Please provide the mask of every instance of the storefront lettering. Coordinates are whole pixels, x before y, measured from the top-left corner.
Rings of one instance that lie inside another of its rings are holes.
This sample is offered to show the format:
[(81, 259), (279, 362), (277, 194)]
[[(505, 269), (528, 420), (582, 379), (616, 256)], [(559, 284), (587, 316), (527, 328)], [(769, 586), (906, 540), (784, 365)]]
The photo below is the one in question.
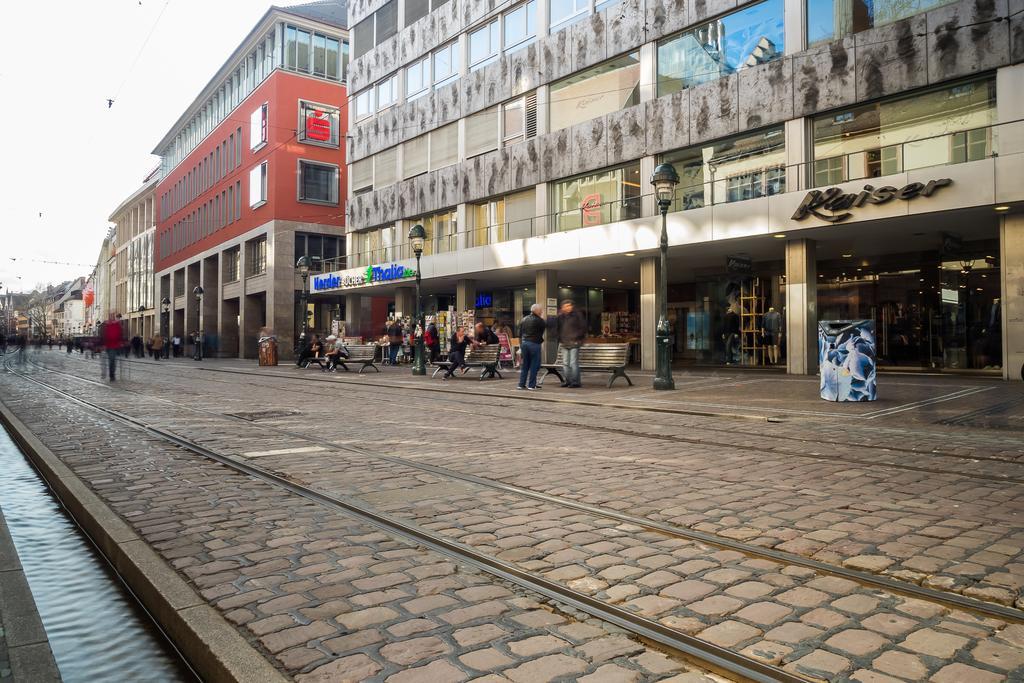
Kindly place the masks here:
[(388, 266), (369, 266), (363, 271), (358, 271), (354, 273), (329, 273), (312, 277), (312, 291), (317, 292), (336, 289), (357, 287), (376, 282), (384, 282), (415, 277), (416, 273), (414, 269), (397, 264), (392, 264)]
[(908, 184), (898, 189), (892, 186), (884, 186), (876, 188), (867, 184), (860, 193), (844, 193), (839, 187), (833, 187), (823, 191), (815, 190), (808, 192), (792, 216), (792, 220), (801, 220), (811, 215), (822, 220), (832, 223), (838, 223), (853, 215), (848, 209), (859, 208), (867, 204), (882, 205), (894, 199), (909, 201), (919, 196), (929, 197), (942, 187), (951, 185), (953, 181), (948, 178), (930, 180), (927, 184), (918, 182)]

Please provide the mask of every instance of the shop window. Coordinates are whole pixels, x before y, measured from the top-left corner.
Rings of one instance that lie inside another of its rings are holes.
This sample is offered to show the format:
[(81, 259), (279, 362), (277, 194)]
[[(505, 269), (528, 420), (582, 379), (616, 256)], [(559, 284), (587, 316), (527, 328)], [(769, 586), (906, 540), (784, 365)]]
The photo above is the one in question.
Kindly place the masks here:
[(414, 63), (406, 68), (405, 79), (405, 92), (407, 101), (414, 99), (426, 93), (430, 83), (429, 56)]
[(458, 149), (458, 128), (456, 122), (437, 129), (429, 133), (429, 156), (430, 160), (429, 169), (433, 170), (454, 164), (458, 161), (459, 154)]
[(806, 0), (807, 24), (807, 41), (809, 46), (824, 42), (838, 39), (848, 35), (886, 24), (953, 2), (955, 0), (915, 0), (911, 2), (904, 0)]
[(997, 122), (994, 78), (987, 77), (868, 104), (816, 117), (813, 121), (814, 160), (813, 175), (817, 186), (893, 174), (913, 169), (988, 158), (996, 152), (996, 135), (992, 127)]
[(264, 162), (250, 170), (249, 179), (249, 202), (250, 208), (256, 208), (266, 203), (267, 199), (267, 181), (268, 163)]
[(496, 149), (499, 145), (498, 108), (495, 106), (474, 114), (466, 119), (465, 128), (465, 155), (467, 159)]
[(300, 101), (299, 114), (299, 140), (306, 143), (334, 147), (339, 146), (340, 113), (338, 108), (304, 101)]
[(733, 137), (665, 154), (662, 161), (673, 164), (681, 177), (673, 210), (693, 209), (714, 203), (737, 201), (782, 193), (785, 189), (785, 138), (783, 126), (776, 126), (765, 130)]
[(783, 0), (767, 0), (720, 17), (659, 43), (658, 48), (657, 80), (659, 96), (667, 94), (726, 76), (741, 69), (781, 58), (784, 50)]
[(437, 50), (433, 54), (433, 83), (435, 88), (451, 82), (458, 78), (459, 74), (460, 63), (459, 56), (458, 41), (455, 41)]
[(553, 190), (553, 202), (557, 229), (563, 231), (637, 218), (641, 216), (641, 183), (639, 162), (555, 183)]
[(338, 201), (339, 185), (339, 169), (337, 165), (305, 161), (299, 161), (299, 201), (322, 203), (336, 205)]
[(471, 70), (481, 67), (493, 60), (500, 49), (499, 21), (496, 19), (483, 27), (469, 34), (469, 64)]
[(246, 257), (247, 267), (247, 276), (257, 275), (266, 272), (267, 260), (267, 240), (266, 235), (246, 243), (247, 251)]
[(403, 154), (403, 179), (407, 179), (414, 176), (424, 173), (428, 170), (428, 138), (426, 134), (413, 139), (403, 144), (402, 148)]
[(589, 14), (589, 0), (551, 0), (549, 16), (549, 23), (552, 33), (562, 28), (572, 22), (580, 19)]
[(373, 158), (373, 187), (379, 189), (396, 183), (398, 179), (398, 147), (396, 146), (378, 153)]
[(257, 150), (267, 143), (268, 137), (268, 113), (269, 107), (268, 103), (263, 103), (259, 108), (252, 112), (250, 119), (250, 150)]
[(550, 86), (550, 116), (551, 130), (555, 131), (621, 110), (639, 103), (640, 63), (639, 52), (634, 52), (577, 73)]

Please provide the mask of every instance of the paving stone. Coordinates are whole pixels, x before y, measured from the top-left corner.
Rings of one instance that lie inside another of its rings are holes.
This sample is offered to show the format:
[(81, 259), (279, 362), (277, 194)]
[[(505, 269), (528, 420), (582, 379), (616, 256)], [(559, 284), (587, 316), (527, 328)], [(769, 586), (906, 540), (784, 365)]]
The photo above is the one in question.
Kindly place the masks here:
[(1012, 647), (989, 641), (983, 641), (971, 650), (971, 654), (974, 659), (981, 663), (1002, 671), (1010, 671), (1024, 666), (1024, 651), (1016, 647)]
[(382, 670), (382, 666), (363, 653), (334, 660), (313, 670), (306, 674), (299, 674), (295, 679), (300, 683), (333, 683), (337, 681), (358, 681), (368, 679), (372, 677)]
[(903, 652), (895, 651), (886, 651), (873, 660), (872, 665), (877, 670), (905, 679), (914, 680), (924, 679), (928, 672), (928, 668), (918, 656)]
[(515, 660), (509, 657), (492, 647), (461, 655), (459, 659), (466, 667), (480, 671), (496, 671), (507, 667), (515, 663)]
[(794, 622), (788, 622), (768, 631), (765, 635), (767, 640), (775, 641), (787, 644), (796, 644), (806, 640), (815, 639), (822, 634), (823, 630), (802, 624)]
[(917, 625), (916, 621), (891, 613), (883, 613), (873, 615), (862, 620), (861, 623), (864, 627), (890, 636), (899, 636), (911, 630)]
[(758, 629), (737, 621), (728, 620), (714, 625), (697, 635), (701, 639), (723, 647), (730, 648), (756, 637), (760, 636), (762, 632)]
[(411, 620), (400, 622), (391, 626), (386, 629), (389, 633), (397, 637), (403, 638), (413, 634), (432, 630), (439, 627), (439, 624), (428, 619), (411, 619)]
[(350, 630), (355, 630), (382, 623), (393, 620), (399, 616), (398, 612), (388, 607), (384, 607), (378, 606), (346, 614), (339, 615), (336, 620)]
[(845, 623), (849, 620), (847, 616), (839, 613), (827, 608), (816, 608), (800, 616), (800, 620), (807, 624), (829, 630)]
[(686, 580), (674, 584), (662, 590), (660, 594), (664, 596), (684, 601), (690, 601), (697, 600), (717, 590), (716, 586), (712, 584), (697, 580)]
[(731, 586), (724, 591), (729, 595), (746, 599), (754, 599), (766, 596), (775, 590), (769, 584), (753, 581), (748, 581), (735, 585)]
[(845, 612), (861, 615), (869, 613), (873, 611), (877, 608), (879, 601), (877, 598), (859, 594), (844, 597), (832, 602), (831, 606), (836, 609)]
[(872, 631), (860, 629), (848, 629), (835, 634), (824, 642), (835, 649), (857, 656), (863, 656), (877, 651), (890, 644), (888, 640)]
[(625, 607), (642, 615), (650, 617), (659, 615), (677, 607), (680, 603), (679, 601), (653, 595), (647, 595), (635, 599), (625, 603)]
[(793, 612), (791, 608), (771, 602), (760, 602), (748, 605), (734, 614), (735, 617), (761, 625), (768, 626), (776, 623)]
[(929, 680), (935, 683), (998, 683), (1006, 679), (1003, 675), (977, 668), (961, 663), (954, 663), (945, 666), (932, 676)]
[(968, 644), (969, 640), (961, 636), (936, 631), (928, 627), (911, 633), (905, 640), (900, 643), (901, 647), (916, 652), (929, 655), (943, 659), (949, 659), (953, 657), (957, 650)]
[(447, 653), (450, 649), (441, 639), (435, 636), (431, 636), (404, 640), (386, 645), (380, 649), (380, 655), (392, 662), (403, 666), (415, 663), (434, 656)]
[(561, 616), (545, 610), (539, 609), (518, 615), (513, 616), (512, 619), (522, 625), (531, 628), (542, 628), (548, 626), (565, 623), (565, 618)]
[(628, 669), (612, 664), (605, 664), (592, 673), (578, 678), (579, 683), (633, 683), (641, 679), (640, 672)]
[(456, 599), (446, 595), (439, 594), (421, 597), (402, 603), (402, 608), (413, 614), (421, 614), (459, 603)]
[(699, 614), (708, 615), (724, 615), (733, 612), (742, 607), (744, 603), (740, 600), (730, 597), (722, 595), (716, 595), (688, 605), (688, 609)]
[(844, 657), (822, 650), (816, 650), (783, 667), (787, 670), (802, 674), (809, 677), (824, 680), (831, 680), (838, 676), (849, 668), (850, 662)]
[(403, 670), (385, 679), (389, 683), (456, 683), (467, 680), (470, 676), (446, 660), (440, 659), (423, 666)]
[(777, 665), (794, 650), (785, 645), (766, 640), (762, 640), (741, 650), (741, 654), (763, 661), (770, 664)]
[(575, 650), (595, 663), (599, 663), (622, 656), (628, 656), (644, 651), (644, 646), (632, 639), (621, 635), (613, 635), (589, 641)]
[(260, 638), (260, 642), (271, 652), (277, 653), (287, 648), (307, 642), (336, 632), (335, 628), (324, 622), (317, 621), (307, 625), (297, 626), (266, 635)]
[(859, 555), (845, 559), (842, 563), (844, 567), (857, 570), (875, 573), (879, 573), (895, 563), (895, 560), (887, 556), (873, 555)]
[(374, 629), (370, 629), (323, 641), (323, 645), (335, 654), (343, 654), (355, 650), (383, 641), (383, 637), (379, 631)]
[(566, 641), (551, 635), (540, 635), (517, 641), (509, 642), (508, 647), (511, 652), (520, 657), (530, 657), (557, 651), (564, 649), (570, 645)]
[(895, 678), (878, 672), (864, 669), (859, 669), (850, 675), (850, 680), (859, 683), (902, 683), (902, 679)]
[(465, 628), (454, 631), (453, 637), (458, 644), (463, 647), (470, 647), (487, 642), (492, 642), (501, 638), (509, 633), (504, 629), (496, 624), (484, 624), (484, 625)]
[(546, 683), (560, 677), (583, 673), (589, 667), (584, 660), (563, 654), (554, 654), (527, 662), (517, 667), (505, 671), (504, 675), (517, 683)]
[(829, 599), (829, 595), (820, 591), (802, 587), (798, 587), (784, 592), (774, 597), (777, 601), (796, 607), (814, 607), (823, 603)]
[(441, 614), (440, 618), (453, 625), (457, 625), (478, 619), (494, 617), (508, 610), (508, 605), (501, 601), (489, 601), (471, 606), (454, 610)]
[(658, 675), (667, 674), (682, 669), (683, 665), (660, 652), (648, 649), (646, 649), (643, 653), (629, 660), (651, 674)]

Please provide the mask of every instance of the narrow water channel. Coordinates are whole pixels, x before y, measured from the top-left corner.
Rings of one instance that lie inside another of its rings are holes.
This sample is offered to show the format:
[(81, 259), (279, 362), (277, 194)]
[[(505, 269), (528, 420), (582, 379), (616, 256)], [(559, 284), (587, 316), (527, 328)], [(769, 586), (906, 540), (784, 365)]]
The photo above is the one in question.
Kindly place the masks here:
[(100, 555), (65, 512), (5, 430), (0, 427), (0, 504), (43, 623), (60, 673), (66, 683), (91, 682), (172, 682), (197, 680), (166, 641)]

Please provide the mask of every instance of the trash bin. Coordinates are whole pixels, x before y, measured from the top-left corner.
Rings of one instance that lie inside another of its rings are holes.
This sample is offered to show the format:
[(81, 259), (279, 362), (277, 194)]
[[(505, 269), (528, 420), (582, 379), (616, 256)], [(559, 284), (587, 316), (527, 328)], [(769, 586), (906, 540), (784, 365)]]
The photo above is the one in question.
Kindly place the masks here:
[(270, 337), (265, 337), (260, 339), (258, 343), (259, 353), (259, 366), (278, 366), (278, 355), (276, 338)]
[(876, 349), (874, 320), (832, 320), (819, 322), (819, 365), (821, 398), (830, 401), (876, 401)]

